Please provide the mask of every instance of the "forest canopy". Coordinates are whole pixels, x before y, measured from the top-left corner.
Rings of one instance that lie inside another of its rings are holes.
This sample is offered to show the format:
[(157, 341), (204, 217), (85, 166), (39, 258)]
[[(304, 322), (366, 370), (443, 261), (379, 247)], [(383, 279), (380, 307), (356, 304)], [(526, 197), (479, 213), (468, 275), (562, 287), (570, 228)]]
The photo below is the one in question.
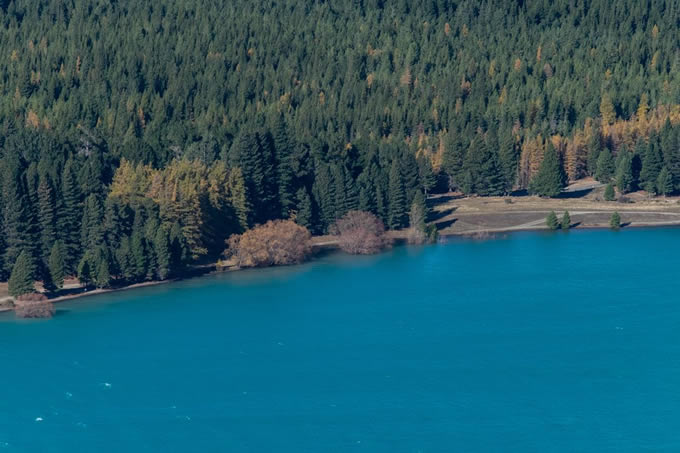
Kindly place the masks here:
[(499, 195), (522, 189), (553, 197), (567, 181), (592, 176), (625, 192), (639, 188), (663, 195), (680, 190), (680, 58), (676, 20), (679, 6), (673, 1), (532, 1), (356, 0), (344, 2), (284, 0), (212, 0), (143, 2), (128, 0), (0, 0), (0, 201), (0, 279), (8, 280), (22, 252), (21, 271), (58, 288), (65, 275), (76, 275), (92, 286), (170, 277), (195, 260), (222, 252), (227, 237), (276, 218), (291, 219), (320, 235), (350, 210), (371, 211), (390, 229), (407, 228), (412, 204), (433, 191), (458, 190), (468, 194)]

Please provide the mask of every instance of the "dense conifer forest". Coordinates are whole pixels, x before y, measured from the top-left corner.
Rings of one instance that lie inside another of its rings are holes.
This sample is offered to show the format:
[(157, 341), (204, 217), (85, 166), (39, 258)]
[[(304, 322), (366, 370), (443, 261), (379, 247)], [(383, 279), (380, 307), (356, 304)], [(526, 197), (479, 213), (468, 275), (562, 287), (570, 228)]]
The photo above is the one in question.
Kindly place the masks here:
[(680, 5), (673, 1), (605, 0), (510, 1), (358, 0), (339, 2), (304, 0), (209, 0), (147, 2), (128, 0), (1, 0), (0, 5), (0, 199), (0, 279), (19, 285), (29, 275), (55, 289), (71, 274), (96, 287), (171, 277), (202, 257), (218, 256), (229, 236), (272, 219), (289, 218), (321, 235), (346, 212), (357, 209), (373, 212), (392, 230), (408, 226), (410, 210), (434, 191), (457, 190), (486, 197), (525, 189), (543, 196), (557, 196), (567, 181), (592, 176), (625, 192), (641, 188), (660, 195), (680, 190), (680, 57), (677, 27)]

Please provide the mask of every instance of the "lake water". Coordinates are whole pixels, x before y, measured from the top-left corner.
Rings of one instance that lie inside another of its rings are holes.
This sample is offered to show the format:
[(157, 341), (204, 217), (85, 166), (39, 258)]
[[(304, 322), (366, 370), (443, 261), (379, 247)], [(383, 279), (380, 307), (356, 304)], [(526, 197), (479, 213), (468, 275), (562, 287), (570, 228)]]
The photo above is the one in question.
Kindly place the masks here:
[(520, 233), (484, 242), (458, 240), (427, 247), (399, 247), (379, 256), (355, 257), (334, 254), (303, 266), (231, 273), (60, 304), (56, 318), (45, 321), (16, 321), (10, 316), (0, 316), (0, 452), (413, 452), (680, 451), (680, 228), (620, 231), (574, 231), (564, 234)]

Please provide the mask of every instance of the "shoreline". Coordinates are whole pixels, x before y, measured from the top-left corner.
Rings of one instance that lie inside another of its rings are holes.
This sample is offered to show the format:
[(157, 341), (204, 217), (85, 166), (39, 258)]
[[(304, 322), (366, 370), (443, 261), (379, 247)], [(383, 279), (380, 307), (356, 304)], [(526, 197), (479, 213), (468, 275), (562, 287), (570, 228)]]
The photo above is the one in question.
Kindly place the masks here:
[[(49, 300), (53, 304), (69, 301), (141, 288), (163, 285), (218, 273), (235, 272), (243, 269), (235, 266), (227, 267), (220, 267), (215, 264), (208, 266), (202, 265), (206, 272), (173, 279), (142, 282), (114, 288), (98, 289), (60, 296)], [(494, 239), (494, 235), (502, 233), (553, 231), (544, 226), (532, 226), (488, 228), (462, 232), (440, 231), (439, 238), (457, 238), (473, 240), (478, 239), (484, 240), (489, 239)], [(631, 222), (620, 229), (637, 228), (665, 228), (680, 227), (680, 221), (670, 221), (666, 222)], [(324, 251), (335, 251), (338, 245), (330, 236), (316, 236), (317, 240), (322, 240), (312, 246), (315, 252), (308, 262), (313, 260), (314, 255)], [(610, 229), (609, 225), (601, 224), (574, 225), (570, 230), (595, 230)], [(389, 231), (388, 235), (394, 243), (403, 244), (405, 240), (404, 230), (399, 231)], [(0, 314), (14, 310), (14, 307), (0, 307)]]

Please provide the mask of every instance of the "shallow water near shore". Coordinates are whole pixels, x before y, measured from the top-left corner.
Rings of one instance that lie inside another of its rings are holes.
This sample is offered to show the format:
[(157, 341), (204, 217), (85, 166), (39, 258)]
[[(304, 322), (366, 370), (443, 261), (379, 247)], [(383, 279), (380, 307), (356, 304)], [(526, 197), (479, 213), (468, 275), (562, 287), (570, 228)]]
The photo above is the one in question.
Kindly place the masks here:
[(58, 304), (56, 317), (46, 321), (21, 321), (0, 314), (0, 451), (32, 452), (117, 451), (285, 452), (594, 451), (678, 451), (680, 447), (680, 288), (677, 267), (680, 254), (680, 229), (640, 229), (619, 231), (574, 231), (567, 233), (518, 233), (487, 241), (455, 240), (429, 247), (398, 247), (381, 255), (357, 258), (335, 253), (303, 266), (228, 273), (170, 284), (110, 294)]

